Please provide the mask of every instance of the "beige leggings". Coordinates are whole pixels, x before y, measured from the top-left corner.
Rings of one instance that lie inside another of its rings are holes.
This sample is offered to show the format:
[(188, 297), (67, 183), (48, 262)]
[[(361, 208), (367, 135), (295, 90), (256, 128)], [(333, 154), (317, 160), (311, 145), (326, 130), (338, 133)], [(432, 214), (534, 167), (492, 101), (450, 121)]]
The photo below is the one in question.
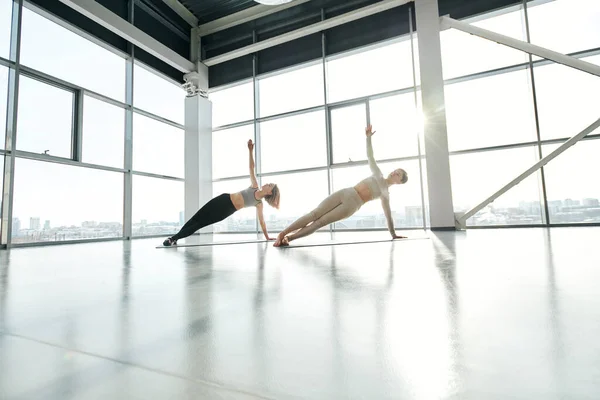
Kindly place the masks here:
[(324, 200), (312, 211), (297, 220), (284, 230), (284, 236), (290, 232), (298, 231), (288, 236), (289, 241), (294, 240), (311, 234), (322, 227), (349, 217), (359, 210), (364, 203), (357, 191), (353, 188), (347, 188), (338, 191), (332, 194)]

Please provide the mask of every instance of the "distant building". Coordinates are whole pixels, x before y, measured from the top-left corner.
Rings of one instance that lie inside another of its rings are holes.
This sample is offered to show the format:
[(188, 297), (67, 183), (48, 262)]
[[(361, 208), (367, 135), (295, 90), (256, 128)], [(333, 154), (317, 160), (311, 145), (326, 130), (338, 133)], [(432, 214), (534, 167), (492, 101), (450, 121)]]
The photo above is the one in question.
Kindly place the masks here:
[(49, 230), (51, 229), (50, 222), (49, 220), (46, 220), (44, 224), (44, 230)]
[(180, 211), (179, 216), (179, 225), (184, 225), (185, 223), (185, 216), (184, 211)]
[(82, 223), (82, 227), (87, 228), (93, 228), (97, 226), (97, 222), (95, 221), (85, 221)]
[(28, 229), (32, 230), (37, 231), (35, 230), (40, 230), (40, 218), (38, 217), (32, 218), (34, 217), (30, 218), (30, 228)]
[(596, 207), (600, 206), (600, 202), (598, 199), (590, 198), (585, 198), (587, 199), (583, 199), (583, 206), (588, 207)]
[(13, 218), (12, 229), (12, 237), (19, 236), (21, 229), (21, 222), (19, 218)]

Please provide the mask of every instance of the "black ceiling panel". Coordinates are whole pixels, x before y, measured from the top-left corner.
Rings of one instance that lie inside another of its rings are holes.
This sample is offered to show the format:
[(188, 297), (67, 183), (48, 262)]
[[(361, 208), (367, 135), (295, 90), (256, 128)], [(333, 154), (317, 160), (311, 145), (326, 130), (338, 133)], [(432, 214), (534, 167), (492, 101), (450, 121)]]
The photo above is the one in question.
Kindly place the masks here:
[(206, 23), (220, 18), (249, 8), (258, 4), (253, 0), (181, 0), (179, 1), (199, 19), (200, 24)]
[(252, 77), (253, 71), (253, 55), (247, 55), (209, 68), (209, 87), (215, 87), (238, 81)]
[(322, 44), (321, 33), (310, 35), (294, 41), (282, 44), (259, 52), (258, 57), (258, 74), (266, 73), (320, 58), (322, 57)]
[(137, 5), (136, 4), (134, 12), (134, 25), (174, 51), (184, 57), (189, 59), (190, 51), (190, 43), (189, 38), (181, 35), (160, 23), (144, 8)]

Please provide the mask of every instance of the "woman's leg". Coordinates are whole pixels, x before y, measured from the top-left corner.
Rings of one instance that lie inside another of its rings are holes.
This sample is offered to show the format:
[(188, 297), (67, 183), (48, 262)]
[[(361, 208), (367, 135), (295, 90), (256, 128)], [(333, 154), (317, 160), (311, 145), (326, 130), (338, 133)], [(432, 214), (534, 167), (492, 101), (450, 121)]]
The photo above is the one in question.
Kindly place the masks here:
[(363, 204), (357, 192), (352, 187), (339, 192), (339, 194), (341, 201), (338, 206), (316, 219), (313, 223), (300, 229), (299, 231), (287, 236), (287, 242), (310, 235), (322, 227), (349, 217), (355, 213)]
[(178, 233), (171, 238), (174, 241), (185, 238), (193, 234), (200, 229), (204, 227), (220, 221), (230, 216), (236, 211), (235, 207), (231, 201), (229, 194), (223, 194), (214, 198), (204, 205), (181, 229)]
[(334, 193), (329, 196), (324, 200), (313, 210), (307, 214), (299, 218), (280, 233), (280, 236), (283, 237), (288, 234), (302, 228), (306, 226), (310, 223), (315, 221), (321, 217), (341, 204), (342, 200), (342, 195), (341, 197), (342, 190)]

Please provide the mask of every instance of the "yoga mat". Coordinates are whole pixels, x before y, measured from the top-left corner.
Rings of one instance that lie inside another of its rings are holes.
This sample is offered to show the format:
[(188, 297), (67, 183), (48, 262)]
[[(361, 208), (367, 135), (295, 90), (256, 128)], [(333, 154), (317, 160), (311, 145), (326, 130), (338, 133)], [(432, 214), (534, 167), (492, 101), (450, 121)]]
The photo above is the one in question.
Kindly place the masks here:
[[(347, 240), (338, 242), (334, 241), (323, 243), (293, 244), (289, 246), (279, 247), (280, 249), (293, 248), (315, 247), (330, 246), (376, 243), (390, 242), (394, 241), (399, 242), (415, 240), (424, 240), (431, 239), (428, 237), (410, 237), (406, 239), (398, 239), (394, 240), (390, 239), (366, 240)], [(188, 244), (172, 246), (157, 246), (156, 249), (162, 248), (166, 249), (173, 248), (198, 247), (202, 247), (224, 245), (228, 245), (262, 243), (266, 243), (266, 240), (261, 240), (259, 241), (248, 241), (226, 242), (215, 242), (195, 244)], [(275, 241), (267, 241), (273, 243)]]
[[(262, 243), (266, 243), (268, 240), (256, 240), (254, 241), (247, 241), (225, 242), (211, 242), (195, 244), (184, 244), (172, 246), (159, 246), (155, 247), (158, 249), (162, 248), (167, 249), (174, 248), (197, 247), (215, 246), (220, 245), (228, 245), (243, 244)], [(274, 242), (273, 240), (269, 242)]]

